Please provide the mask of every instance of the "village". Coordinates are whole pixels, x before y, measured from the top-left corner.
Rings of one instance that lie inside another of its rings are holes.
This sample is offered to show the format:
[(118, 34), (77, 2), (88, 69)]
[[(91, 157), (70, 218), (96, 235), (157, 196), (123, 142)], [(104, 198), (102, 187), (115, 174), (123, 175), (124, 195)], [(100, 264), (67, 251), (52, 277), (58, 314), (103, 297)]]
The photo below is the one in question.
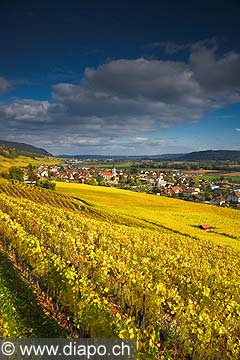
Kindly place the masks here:
[(184, 171), (175, 169), (160, 170), (156, 169), (152, 170), (145, 170), (132, 167), (125, 169), (116, 169), (114, 162), (106, 169), (94, 167), (84, 167), (83, 164), (73, 160), (67, 160), (59, 165), (51, 166), (40, 165), (34, 169), (34, 177), (28, 174), (29, 172), (28, 167), (23, 170), (25, 183), (35, 184), (37, 179), (42, 180), (46, 179), (54, 181), (74, 182), (96, 186), (103, 186), (114, 187), (152, 194), (159, 196), (166, 196), (199, 203), (204, 203), (224, 207), (240, 208), (240, 183), (231, 181), (232, 180), (222, 177), (213, 179), (199, 176), (195, 174), (184, 173)]

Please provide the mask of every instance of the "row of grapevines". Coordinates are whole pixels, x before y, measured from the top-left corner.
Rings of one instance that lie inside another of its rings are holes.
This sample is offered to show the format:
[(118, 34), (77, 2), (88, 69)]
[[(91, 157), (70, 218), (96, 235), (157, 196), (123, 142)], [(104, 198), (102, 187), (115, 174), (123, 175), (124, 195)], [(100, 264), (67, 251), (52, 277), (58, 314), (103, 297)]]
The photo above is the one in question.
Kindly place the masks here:
[(38, 203), (43, 204), (47, 204), (58, 207), (73, 210), (77, 210), (84, 206), (77, 201), (72, 198), (68, 196), (51, 191), (31, 185), (29, 185), (19, 182), (15, 182), (11, 184), (9, 183), (0, 183), (0, 192), (6, 193), (7, 195), (12, 196), (19, 198), (26, 198)]
[(44, 287), (50, 289), (50, 293), (55, 295), (57, 300), (64, 307), (70, 311), (74, 318), (74, 322), (77, 327), (83, 327), (90, 331), (91, 335), (95, 337), (103, 336), (107, 337), (117, 335), (122, 331), (127, 331), (132, 337), (137, 334), (132, 325), (132, 318), (122, 316), (118, 311), (118, 307), (108, 300), (104, 293), (100, 294), (96, 291), (95, 286), (90, 279), (62, 257), (54, 253), (48, 248), (45, 247), (37, 237), (26, 232), (21, 225), (14, 220), (7, 214), (0, 211), (0, 233), (4, 240), (5, 246), (10, 250), (14, 249), (17, 253), (18, 261), (31, 269), (31, 273), (40, 284)]
[(140, 226), (144, 228), (153, 228), (156, 227), (144, 221), (134, 218), (127, 216), (121, 215), (117, 212), (109, 212), (102, 209), (98, 209), (87, 205), (79, 199), (76, 199), (66, 195), (51, 191), (31, 185), (26, 184), (16, 181), (15, 180), (12, 184), (5, 182), (0, 184), (0, 192), (5, 193), (10, 196), (13, 196), (17, 198), (23, 198), (28, 199), (36, 203), (45, 204), (74, 211), (78, 211), (79, 210), (97, 218), (106, 221), (110, 221), (114, 223), (123, 224), (136, 227)]
[[(116, 225), (69, 212), (43, 207), (26, 200), (17, 200), (2, 196), (1, 207), (19, 222), (25, 230), (37, 237), (43, 246), (76, 269), (81, 274), (90, 281), (96, 293), (120, 307), (123, 316), (124, 312), (131, 320), (135, 318), (135, 327), (131, 328), (133, 333), (141, 329), (148, 342), (149, 347), (156, 351), (164, 339), (177, 339), (177, 344), (183, 353), (199, 356), (216, 356), (213, 358), (233, 358), (238, 355), (238, 337), (239, 325), (237, 321), (239, 314), (239, 290), (237, 286), (239, 273), (239, 254), (232, 249), (217, 246), (209, 242), (199, 241), (166, 231), (155, 231), (134, 229), (121, 225)], [(126, 336), (129, 332), (123, 332)]]

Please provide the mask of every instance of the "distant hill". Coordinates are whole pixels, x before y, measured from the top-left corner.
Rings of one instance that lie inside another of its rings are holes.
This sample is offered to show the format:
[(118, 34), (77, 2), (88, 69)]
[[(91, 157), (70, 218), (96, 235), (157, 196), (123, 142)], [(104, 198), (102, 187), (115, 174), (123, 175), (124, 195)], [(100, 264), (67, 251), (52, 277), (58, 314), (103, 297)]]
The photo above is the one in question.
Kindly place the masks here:
[(57, 155), (57, 157), (62, 158), (88, 159), (95, 159), (99, 160), (104, 159), (109, 159), (136, 160), (147, 160), (152, 159), (152, 160), (156, 159), (167, 160), (165, 159), (173, 160), (177, 159), (185, 155), (186, 154), (180, 153), (175, 153), (177, 154), (172, 154), (152, 155), (99, 155), (95, 154), (85, 155), (71, 155), (63, 154)]
[(205, 150), (207, 151), (192, 152), (180, 157), (182, 160), (189, 161), (240, 161), (240, 151), (234, 150)]
[(0, 140), (0, 155), (4, 156), (4, 157), (13, 159), (19, 156), (38, 157), (52, 156), (50, 153), (43, 149), (24, 143), (13, 142), (2, 140)]
[(176, 160), (182, 158), (186, 155), (188, 154), (184, 153), (174, 153), (172, 154), (165, 154), (149, 156), (148, 157), (146, 156), (142, 159), (150, 159), (154, 160), (156, 159), (161, 161), (162, 160), (167, 160), (171, 161), (172, 160)]
[(64, 158), (88, 159), (107, 159), (111, 158), (114, 159), (143, 160), (166, 161), (240, 161), (240, 151), (236, 150), (205, 150), (207, 151), (202, 151), (187, 153), (164, 154), (158, 155), (149, 155), (127, 156), (122, 155), (117, 156), (107, 155), (59, 155), (59, 157)]

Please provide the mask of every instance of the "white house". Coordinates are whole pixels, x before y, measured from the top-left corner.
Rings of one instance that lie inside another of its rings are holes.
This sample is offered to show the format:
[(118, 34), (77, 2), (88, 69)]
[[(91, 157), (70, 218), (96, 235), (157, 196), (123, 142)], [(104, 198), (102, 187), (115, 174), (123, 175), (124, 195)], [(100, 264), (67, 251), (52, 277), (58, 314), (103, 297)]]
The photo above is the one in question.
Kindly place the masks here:
[(167, 183), (165, 180), (160, 177), (156, 179), (155, 182), (156, 187), (160, 188), (161, 187), (165, 187)]
[(227, 197), (227, 201), (230, 203), (236, 204), (240, 203), (240, 191), (234, 191), (230, 193)]
[(198, 195), (200, 191), (200, 189), (198, 188), (188, 188), (183, 191), (183, 195), (185, 198), (189, 198), (193, 195)]
[(48, 170), (43, 170), (40, 174), (40, 175), (43, 179), (43, 177), (48, 177)]
[(211, 200), (210, 203), (212, 205), (223, 206), (221, 205), (225, 204), (225, 200), (224, 197), (223, 197), (219, 195), (219, 196), (216, 197)]
[(103, 176), (105, 180), (110, 180), (113, 176), (112, 172), (108, 171), (102, 171), (101, 173)]

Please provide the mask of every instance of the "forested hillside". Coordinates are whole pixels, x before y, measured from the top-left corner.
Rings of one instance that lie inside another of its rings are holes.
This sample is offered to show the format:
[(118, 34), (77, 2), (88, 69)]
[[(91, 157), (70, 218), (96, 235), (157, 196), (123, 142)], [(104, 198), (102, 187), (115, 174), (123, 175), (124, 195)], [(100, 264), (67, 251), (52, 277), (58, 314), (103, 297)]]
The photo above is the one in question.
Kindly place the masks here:
[(48, 156), (52, 156), (50, 153), (43, 149), (28, 144), (8, 141), (0, 140), (0, 155), (4, 156), (5, 157), (13, 159), (19, 156), (24, 156), (33, 157), (37, 156), (39, 157)]

